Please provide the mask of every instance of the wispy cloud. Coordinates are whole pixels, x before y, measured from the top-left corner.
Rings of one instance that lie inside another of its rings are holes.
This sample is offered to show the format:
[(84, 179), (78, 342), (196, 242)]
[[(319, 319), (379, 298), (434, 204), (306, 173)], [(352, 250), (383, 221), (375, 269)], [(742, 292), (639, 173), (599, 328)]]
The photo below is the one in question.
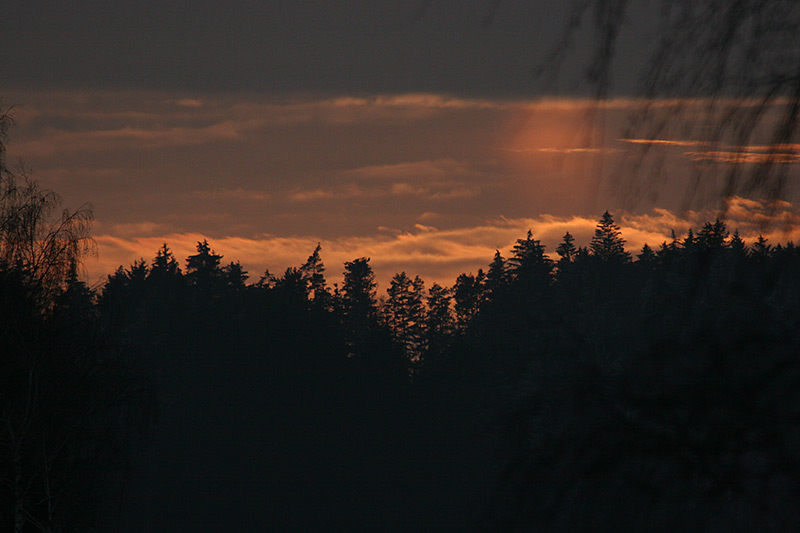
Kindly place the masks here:
[(49, 128), (36, 139), (15, 143), (14, 147), (16, 151), (30, 157), (52, 157), (60, 154), (86, 152), (106, 152), (117, 149), (132, 149), (147, 150), (161, 148), (168, 146), (174, 147), (206, 144), (222, 140), (236, 140), (242, 138), (237, 126), (232, 120), (201, 127), (139, 127), (127, 126), (114, 129), (80, 130), (64, 130)]
[(442, 201), (474, 197), (480, 195), (480, 188), (476, 186), (466, 186), (450, 181), (434, 182), (423, 185), (414, 183), (402, 182), (365, 186), (352, 183), (325, 189), (294, 189), (288, 193), (288, 200), (295, 202), (305, 202), (328, 201), (354, 199), (372, 199), (390, 197), (416, 197), (421, 199), (436, 200)]
[(448, 158), (418, 161), (379, 165), (372, 165), (344, 171), (344, 175), (359, 179), (374, 180), (410, 181), (451, 179), (455, 176), (472, 176), (477, 173), (468, 162), (458, 161)]
[(621, 142), (638, 145), (663, 147), (696, 148), (702, 148), (702, 150), (686, 151), (681, 154), (695, 162), (710, 162), (730, 164), (791, 164), (800, 161), (800, 145), (792, 143), (773, 145), (730, 146), (722, 143), (697, 140), (643, 139), (632, 139), (622, 138)]
[(302, 189), (296, 188), (288, 193), (289, 200), (296, 202), (309, 202), (346, 199), (372, 196), (376, 191), (370, 191), (353, 184), (347, 184), (347, 185), (329, 189)]
[(623, 138), (619, 140), (625, 143), (642, 145), (665, 146), (687, 147), (710, 146), (713, 144), (711, 143), (694, 140), (679, 140), (657, 139), (639, 139)]
[(190, 193), (190, 195), (197, 198), (212, 199), (229, 199), (247, 201), (262, 201), (270, 199), (272, 196), (268, 193), (262, 191), (239, 188), (231, 189), (226, 189), (207, 190), (197, 190)]
[(431, 192), (422, 192), (421, 196), (427, 196), (432, 199), (437, 200), (447, 200), (471, 198), (479, 196), (481, 192), (480, 187), (458, 187)]
[(414, 108), (443, 109), (507, 109), (508, 107), (522, 105), (521, 101), (509, 101), (472, 98), (461, 98), (444, 94), (420, 93), (408, 93), (406, 94), (398, 94), (378, 95), (371, 97), (343, 97), (322, 101), (329, 102), (335, 107), (343, 108), (352, 107)]
[(744, 150), (719, 150), (721, 151), (685, 152), (684, 155), (688, 157), (693, 161), (700, 162), (705, 161), (717, 163), (734, 164), (792, 164), (800, 161), (800, 154), (792, 152), (783, 152), (775, 151), (767, 152)]
[(552, 147), (547, 147), (543, 148), (519, 148), (515, 149), (509, 148), (502, 148), (502, 150), (515, 153), (528, 153), (533, 152), (549, 154), (571, 155), (596, 154), (614, 154), (623, 152), (623, 150), (615, 148), (587, 147), (566, 147), (562, 148)]
[(168, 226), (158, 223), (146, 221), (144, 222), (121, 224), (114, 224), (109, 229), (112, 234), (121, 237), (130, 237), (139, 238), (145, 236), (159, 235), (164, 233), (169, 230)]
[(181, 107), (198, 108), (203, 107), (204, 103), (202, 99), (188, 98), (182, 98), (184, 99), (173, 100), (176, 105)]

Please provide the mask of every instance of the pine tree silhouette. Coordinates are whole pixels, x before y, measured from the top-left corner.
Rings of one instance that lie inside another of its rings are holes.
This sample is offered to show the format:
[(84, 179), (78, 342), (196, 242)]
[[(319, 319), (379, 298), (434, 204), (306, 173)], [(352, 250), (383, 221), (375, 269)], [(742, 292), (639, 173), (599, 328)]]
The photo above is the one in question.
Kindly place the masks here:
[(619, 228), (615, 223), (611, 214), (606, 210), (598, 223), (590, 243), (590, 251), (592, 255), (604, 262), (626, 262), (630, 261), (630, 254), (625, 250), (624, 246), (626, 241), (621, 238), (621, 233)]

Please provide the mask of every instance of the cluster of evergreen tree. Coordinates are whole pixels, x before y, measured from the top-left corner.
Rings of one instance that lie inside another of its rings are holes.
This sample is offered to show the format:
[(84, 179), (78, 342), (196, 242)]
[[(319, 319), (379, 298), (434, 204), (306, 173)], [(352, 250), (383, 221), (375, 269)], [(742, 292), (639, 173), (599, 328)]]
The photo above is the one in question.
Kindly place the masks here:
[[(482, 376), (476, 390), (486, 391), (497, 433), (497, 478), (480, 522), (493, 528), (563, 530), (585, 529), (648, 530), (792, 531), (799, 527), (795, 503), (800, 481), (800, 395), (796, 386), (800, 371), (800, 308), (800, 251), (792, 244), (771, 246), (761, 237), (749, 247), (719, 219), (653, 250), (647, 244), (633, 261), (610, 214), (602, 215), (588, 249), (576, 248), (570, 233), (556, 249), (560, 260), (551, 262), (531, 235), (517, 242), (512, 258), (502, 264), (498, 255), (484, 280), (484, 300), (462, 337), (449, 355), (447, 371)], [(501, 284), (488, 281), (506, 276)]]
[[(719, 219), (632, 257), (610, 213), (603, 214), (588, 247), (578, 247), (568, 232), (551, 257), (531, 232), (516, 242), (507, 259), (498, 251), (485, 271), (459, 275), (451, 288), (398, 272), (380, 297), (368, 257), (346, 262), (341, 285), (328, 283), (319, 245), (303, 264), (275, 277), (268, 271), (252, 284), (239, 262), (224, 263), (204, 240), (182, 266), (165, 243), (152, 259), (118, 269), (97, 292), (77, 279), (90, 211), (70, 213), (38, 234), (29, 233), (30, 220), (45, 220), (56, 198), (7, 173), (3, 182), (0, 273), (2, 361), (0, 399), (1, 522), (16, 531), (101, 528), (116, 520), (124, 530), (366, 529), (645, 529), (796, 530), (800, 455), (800, 363), (800, 252), (792, 243), (773, 246), (761, 237), (749, 247)], [(146, 426), (152, 430), (146, 442), (134, 437)]]
[[(632, 257), (610, 213), (604, 213), (587, 248), (577, 247), (570, 232), (559, 245), (555, 262), (530, 232), (516, 242), (507, 260), (498, 251), (485, 272), (459, 275), (453, 287), (431, 286), (403, 272), (395, 275), (381, 299), (367, 257), (345, 263), (343, 284), (328, 285), (318, 246), (304, 264), (276, 277), (268, 272), (252, 285), (239, 263), (225, 265), (205, 240), (186, 261), (185, 273), (164, 244), (150, 265), (142, 261), (111, 275), (95, 304), (127, 346), (144, 355), (160, 380), (167, 427), (180, 428), (184, 454), (203, 456), (206, 447), (252, 460), (225, 474), (242, 509), (261, 509), (264, 515), (219, 516), (210, 504), (219, 526), (324, 526), (357, 527), (390, 522), (402, 528), (479, 526), (489, 528), (663, 527), (791, 529), (797, 525), (791, 502), (800, 477), (797, 470), (800, 404), (794, 384), (798, 376), (800, 253), (793, 244), (771, 246), (761, 237), (749, 247), (719, 219)], [(270, 502), (249, 502), (237, 482), (257, 470)], [(148, 483), (169, 487), (174, 465), (165, 458)], [(215, 519), (200, 512), (196, 519), (207, 526)], [(161, 494), (162, 506), (182, 505)]]

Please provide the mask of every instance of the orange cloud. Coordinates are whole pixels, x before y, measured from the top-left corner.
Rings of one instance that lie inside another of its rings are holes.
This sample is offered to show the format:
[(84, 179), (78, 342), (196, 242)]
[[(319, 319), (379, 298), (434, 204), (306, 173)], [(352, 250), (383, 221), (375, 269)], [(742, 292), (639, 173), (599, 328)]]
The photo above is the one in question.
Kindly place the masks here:
[(520, 149), (512, 151), (521, 152), (534, 151), (543, 153), (568, 155), (581, 154), (614, 154), (624, 152), (620, 149), (606, 148), (589, 148), (585, 147), (565, 148), (554, 148), (551, 147), (547, 148)]
[(145, 222), (122, 224), (114, 224), (108, 229), (115, 235), (122, 237), (128, 236), (133, 237), (139, 237), (143, 235), (157, 235), (162, 234), (169, 229), (163, 224), (145, 221)]
[(721, 147), (717, 150), (688, 151), (681, 154), (696, 162), (711, 162), (731, 164), (762, 164), (766, 163), (783, 164), (789, 164), (800, 161), (800, 145), (791, 143), (772, 145), (726, 146), (718, 142), (711, 142), (696, 140), (642, 139), (634, 139), (624, 138), (619, 140), (625, 143), (651, 146), (668, 147), (697, 147), (702, 148)]
[(360, 186), (353, 183), (329, 189), (315, 189), (309, 190), (295, 189), (287, 194), (290, 201), (297, 202), (306, 202), (339, 200), (361, 198), (368, 199), (380, 198), (392, 196), (413, 196), (433, 200), (450, 200), (474, 197), (480, 195), (480, 188), (476, 186), (462, 186), (452, 182), (435, 182), (424, 185), (420, 185), (404, 182), (396, 182), (391, 184), (369, 187)]
[(225, 198), (248, 201), (261, 201), (270, 199), (271, 195), (265, 192), (253, 190), (248, 190), (241, 188), (236, 188), (234, 189), (198, 190), (191, 193), (192, 196), (200, 198), (208, 198), (212, 199), (219, 198)]
[(450, 179), (454, 176), (461, 175), (476, 175), (474, 171), (467, 162), (463, 162), (448, 158), (443, 159), (406, 162), (393, 164), (373, 165), (352, 169), (344, 171), (344, 175), (359, 179), (376, 180), (396, 180), (409, 181)]
[(653, 145), (660, 146), (694, 147), (695, 146), (709, 146), (712, 144), (707, 142), (692, 140), (677, 140), (655, 139), (637, 139), (623, 138), (619, 141), (631, 144)]
[(328, 200), (336, 200), (369, 196), (375, 193), (372, 191), (368, 191), (352, 183), (343, 187), (339, 187), (334, 189), (315, 189), (311, 190), (295, 189), (289, 192), (288, 197), (292, 202), (308, 202)]
[(768, 233), (778, 240), (790, 240), (797, 239), (797, 232), (800, 227), (800, 213), (791, 202), (779, 200), (769, 202), (752, 200), (740, 197), (733, 197), (727, 201), (727, 217), (738, 225), (743, 232), (754, 239), (760, 233)]
[(778, 164), (792, 164), (800, 161), (800, 154), (780, 152), (773, 152), (763, 153), (759, 151), (740, 150), (730, 151), (685, 152), (684, 155), (697, 162), (706, 161), (718, 163), (735, 164), (763, 164), (767, 163)]

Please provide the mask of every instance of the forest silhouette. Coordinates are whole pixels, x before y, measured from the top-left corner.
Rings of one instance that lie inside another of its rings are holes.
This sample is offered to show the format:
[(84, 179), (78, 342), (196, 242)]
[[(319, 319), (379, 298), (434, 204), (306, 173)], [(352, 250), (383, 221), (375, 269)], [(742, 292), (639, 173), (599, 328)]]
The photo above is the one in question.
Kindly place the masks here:
[(165, 242), (152, 259), (119, 268), (95, 291), (78, 278), (81, 257), (90, 250), (91, 207), (57, 215), (58, 197), (21, 174), (8, 171), (3, 160), (0, 205), (0, 336), (3, 348), (0, 392), (0, 521), (4, 530), (236, 531), (241, 530), (575, 530), (796, 530), (799, 451), (800, 252), (794, 244), (746, 243), (720, 219), (631, 256), (610, 212), (603, 213), (588, 247), (579, 247), (567, 232), (552, 258), (531, 232), (516, 241), (507, 259), (498, 251), (485, 270), (461, 274), (450, 288), (399, 272), (380, 296), (368, 257), (344, 263), (342, 283), (329, 284), (319, 245), (300, 266), (252, 279), (237, 261), (226, 263), (204, 239), (182, 265)]
[[(517, 240), (507, 257), (498, 250), (479, 271), (459, 274), (450, 287), (426, 282), (414, 273), (398, 272), (380, 292), (368, 257), (354, 257), (331, 277), (318, 244), (302, 265), (252, 276), (204, 240), (181, 262), (164, 242), (152, 258), (121, 266), (96, 289), (81, 281), (81, 261), (92, 252), (92, 206), (62, 211), (58, 196), (6, 164), (4, 140), (12, 121), (8, 109), (0, 107), (0, 531), (497, 531), (800, 531), (800, 251), (794, 243), (746, 242), (722, 218), (631, 252), (610, 211), (601, 215), (590, 243), (580, 247), (568, 231), (551, 254), (531, 231)], [(612, 184), (620, 195), (636, 199), (653, 194), (670, 168), (661, 165), (660, 142), (685, 139), (699, 146), (685, 204), (719, 178), (712, 194), (723, 204), (735, 196), (761, 198), (770, 206), (787, 195), (796, 162), (800, 85), (797, 56), (798, 3), (784, 0), (658, 2), (659, 31), (645, 37), (656, 45), (643, 70), (641, 102), (625, 135), (642, 146)], [(585, 27), (591, 32), (585, 79), (598, 106), (587, 114), (591, 128), (602, 122), (602, 106), (609, 101), (621, 30), (638, 4), (624, 0), (574, 0), (562, 39), (535, 72), (549, 85)], [(503, 3), (492, 0), (482, 25), (491, 26)], [(433, 1), (421, 1), (414, 19), (423, 20)]]

